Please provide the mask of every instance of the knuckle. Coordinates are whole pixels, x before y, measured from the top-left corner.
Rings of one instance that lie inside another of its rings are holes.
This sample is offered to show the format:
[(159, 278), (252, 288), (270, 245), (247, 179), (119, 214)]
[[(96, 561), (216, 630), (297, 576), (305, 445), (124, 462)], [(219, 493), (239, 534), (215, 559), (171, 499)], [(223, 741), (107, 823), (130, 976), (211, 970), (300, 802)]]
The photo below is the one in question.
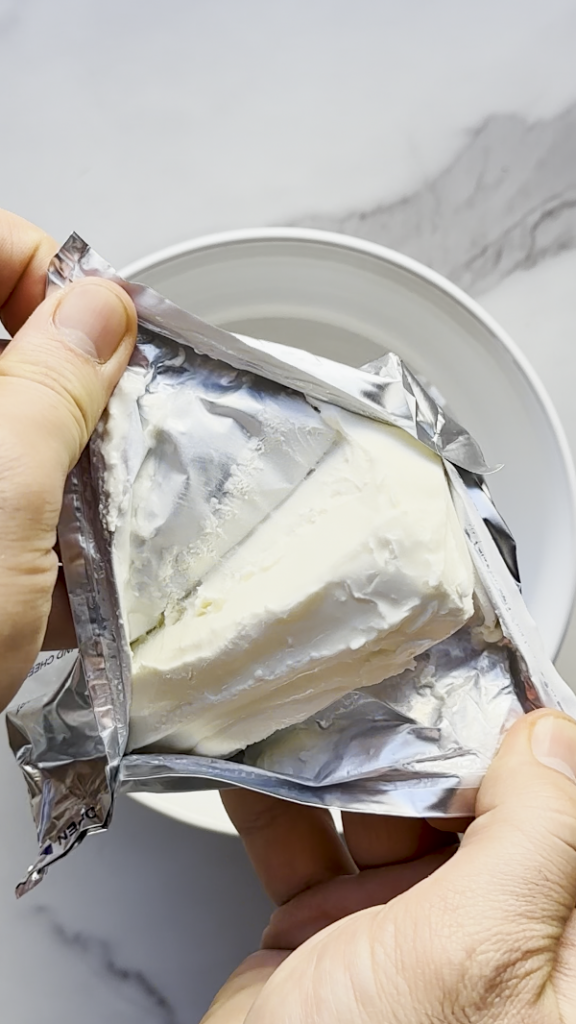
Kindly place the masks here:
[(548, 950), (534, 940), (531, 931), (526, 930), (525, 934), (516, 931), (512, 942), (509, 936), (495, 935), (487, 938), (465, 957), (456, 957), (452, 964), (451, 984), (445, 988), (441, 1010), (448, 1024), (498, 1024), (505, 1019), (508, 1024), (526, 1024), (539, 1000), (550, 972), (550, 961)]
[[(405, 906), (402, 916), (391, 915), (392, 928), (380, 958), (393, 959), (396, 977), (403, 980), (408, 998), (419, 1007), (423, 1019), (435, 1024), (500, 1024), (530, 1024), (538, 1006), (552, 969), (556, 936), (543, 924), (516, 915), (509, 921), (499, 913), (495, 914), (491, 894), (475, 900), (475, 913), (471, 913), (470, 902), (448, 888), (443, 890), (441, 904), (436, 900), (426, 907), (421, 900), (415, 900), (411, 907)], [(418, 964), (418, 979), (413, 973)], [(507, 904), (513, 907), (514, 897)]]
[(265, 794), (248, 790), (236, 790), (232, 789), (223, 792), (222, 797), (224, 805), (244, 841), (249, 842), (255, 839), (259, 840), (278, 830), (289, 831), (289, 822), (295, 815), (299, 816), (300, 810), (298, 806)]
[(55, 540), (55, 529), (58, 518), (64, 477), (59, 481), (53, 478), (48, 483), (39, 461), (37, 452), (18, 442), (7, 439), (6, 444), (1, 444), (2, 450), (0, 457), (0, 515), (2, 519), (2, 534), (5, 554), (13, 536), (23, 537), (27, 534), (36, 537), (51, 548)]
[[(95, 425), (99, 409), (98, 403), (99, 391), (83, 367), (70, 367), (67, 361), (57, 363), (55, 359), (49, 366), (39, 366), (33, 360), (9, 359), (5, 356), (0, 362), (0, 383), (7, 394), (8, 402), (14, 413), (12, 424), (23, 421), (26, 416), (26, 431), (35, 442), (40, 436), (45, 447), (56, 441), (61, 451), (65, 450), (67, 460), (73, 453), (77, 457), (87, 441)], [(12, 429), (12, 443), (16, 445), (26, 439)]]
[(18, 686), (28, 671), (39, 648), (45, 631), (57, 569), (57, 559), (53, 551), (40, 552), (35, 555), (20, 547), (20, 553), (12, 548), (2, 565), (0, 572), (0, 605), (3, 609), (3, 616), (0, 622), (0, 648), (4, 651), (3, 672), (8, 681), (14, 675)]

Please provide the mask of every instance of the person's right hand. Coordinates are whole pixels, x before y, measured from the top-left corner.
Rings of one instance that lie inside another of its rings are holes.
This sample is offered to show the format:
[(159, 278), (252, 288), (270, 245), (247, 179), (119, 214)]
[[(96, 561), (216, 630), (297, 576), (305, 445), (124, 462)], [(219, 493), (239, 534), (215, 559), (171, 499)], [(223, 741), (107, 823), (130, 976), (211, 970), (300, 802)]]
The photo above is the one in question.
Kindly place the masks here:
[(459, 849), (445, 847), (424, 822), (343, 814), (347, 849), (343, 846), (326, 813), (236, 789), (224, 794), (225, 803), (270, 894), (281, 904), (264, 936), (263, 950), (247, 960), (225, 985), (202, 1024), (575, 1024), (576, 1016), (576, 723), (556, 712), (535, 712), (514, 724), (479, 789), (476, 821), (469, 827)]

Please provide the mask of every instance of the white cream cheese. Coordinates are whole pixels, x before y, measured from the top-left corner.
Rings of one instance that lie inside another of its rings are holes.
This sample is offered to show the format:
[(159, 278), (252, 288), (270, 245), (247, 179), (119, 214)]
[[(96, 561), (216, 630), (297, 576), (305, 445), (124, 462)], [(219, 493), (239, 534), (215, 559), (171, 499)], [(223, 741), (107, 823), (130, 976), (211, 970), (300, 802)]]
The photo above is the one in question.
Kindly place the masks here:
[(454, 508), (441, 460), (403, 431), (323, 404), (319, 415), (336, 442), (319, 463), (266, 518), (212, 566), (192, 595), (172, 605), (170, 619), (133, 645), (133, 684), (130, 749), (156, 745), (159, 749), (219, 756), (228, 754), (305, 718), (352, 690), (377, 683), (410, 667), (418, 654), (457, 631), (473, 614), (474, 574), (466, 543)]

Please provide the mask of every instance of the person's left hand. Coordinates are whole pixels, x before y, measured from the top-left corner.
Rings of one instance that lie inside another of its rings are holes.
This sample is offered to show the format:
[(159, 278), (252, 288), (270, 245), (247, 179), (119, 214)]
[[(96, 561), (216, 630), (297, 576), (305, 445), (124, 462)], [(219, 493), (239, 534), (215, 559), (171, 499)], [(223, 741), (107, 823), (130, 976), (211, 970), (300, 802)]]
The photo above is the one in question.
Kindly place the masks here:
[[(0, 610), (0, 709), (6, 706), (23, 681), (43, 644), (51, 650), (75, 645), (64, 585), (58, 585), (56, 534), (66, 476), (79, 457), (129, 359), (136, 336), (136, 314), (132, 301), (118, 285), (96, 278), (80, 281), (44, 300), (47, 267), (58, 246), (47, 234), (20, 218), (0, 210), (0, 319), (12, 338), (0, 356)], [(50, 615), (54, 594), (54, 615)]]

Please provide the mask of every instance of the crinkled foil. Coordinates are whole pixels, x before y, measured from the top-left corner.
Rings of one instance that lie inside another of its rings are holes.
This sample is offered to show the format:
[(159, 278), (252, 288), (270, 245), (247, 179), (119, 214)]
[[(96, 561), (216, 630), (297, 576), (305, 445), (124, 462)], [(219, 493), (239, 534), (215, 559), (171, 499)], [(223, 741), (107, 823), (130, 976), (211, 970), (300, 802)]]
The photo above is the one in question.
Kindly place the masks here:
[[(149, 386), (169, 387), (201, 402), (204, 411), (217, 416), (225, 382), (227, 413), (239, 429), (207, 458), (201, 447), (202, 430), (191, 418), (190, 434), (178, 441), (179, 466), (188, 492), (197, 491), (195, 515), (198, 522), (242, 451), (243, 431), (264, 437), (271, 417), (288, 402), (294, 422), (306, 419), (307, 402), (327, 401), (356, 413), (397, 425), (442, 456), (479, 578), (505, 636), (491, 641), (469, 626), (419, 657), (414, 668), (381, 684), (353, 692), (305, 722), (283, 730), (229, 760), (177, 754), (125, 754), (130, 708), (130, 658), (112, 566), (111, 545), (102, 505), (103, 484), (102, 435), (98, 430), (68, 481), (60, 529), (60, 544), (79, 647), (78, 656), (39, 660), (31, 673), (36, 695), (9, 710), (9, 740), (27, 781), (38, 836), (39, 856), (16, 892), (21, 895), (39, 882), (48, 868), (90, 833), (108, 828), (116, 792), (180, 792), (237, 785), (308, 804), (358, 811), (417, 816), (460, 816), (473, 811), (475, 792), (504, 731), (521, 713), (540, 706), (559, 707), (576, 716), (576, 699), (546, 657), (520, 594), (514, 540), (495, 508), (483, 478), (488, 469), (478, 445), (394, 353), (371, 365), (359, 370), (280, 345), (235, 336), (199, 320), (144, 286), (120, 281), (134, 299), (140, 320), (138, 340), (131, 367), (146, 372)], [(78, 236), (73, 234), (55, 257), (49, 271), (49, 288), (56, 288), (89, 274), (119, 280), (112, 269)], [(298, 484), (297, 464), (270, 448), (266, 467), (282, 491)], [(127, 423), (125, 454), (127, 468), (138, 463), (138, 424)], [(178, 517), (175, 498), (158, 526), (176, 533), (189, 528)], [(321, 437), (306, 453), (310, 470), (323, 455)], [(163, 465), (162, 494), (171, 494), (170, 466)]]

